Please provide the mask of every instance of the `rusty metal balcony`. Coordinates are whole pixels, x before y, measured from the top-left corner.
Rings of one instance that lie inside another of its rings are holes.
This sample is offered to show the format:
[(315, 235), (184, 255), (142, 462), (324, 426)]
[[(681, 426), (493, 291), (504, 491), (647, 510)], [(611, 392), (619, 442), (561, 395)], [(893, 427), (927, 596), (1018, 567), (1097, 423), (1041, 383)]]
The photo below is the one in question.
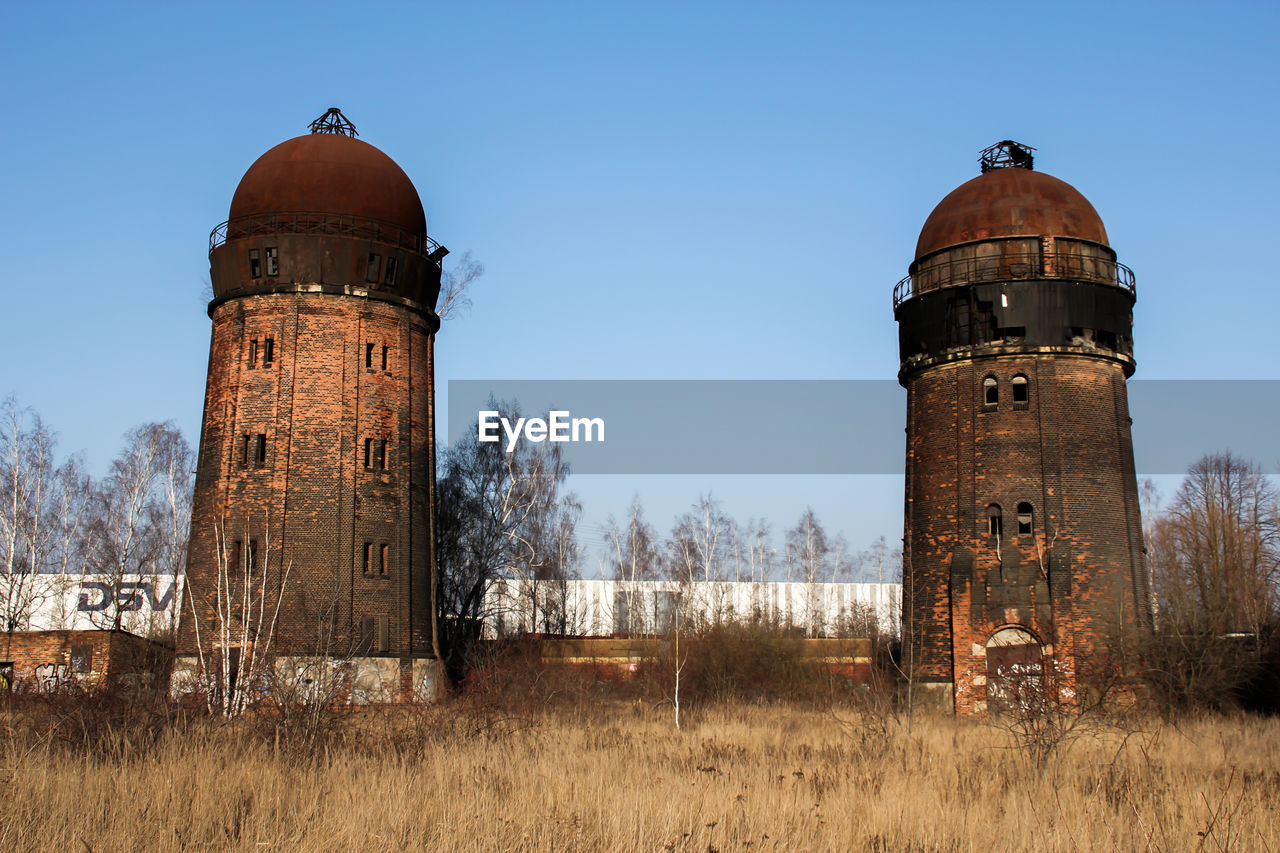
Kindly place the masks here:
[(440, 245), (428, 236), (407, 230), (395, 224), (353, 216), (300, 212), (296, 213), (275, 213), (241, 217), (221, 223), (210, 234), (210, 253), (229, 240), (250, 236), (279, 234), (330, 235), (371, 240), (429, 256), (441, 251)]
[[(1047, 258), (1040, 252), (1026, 253), (1003, 253), (998, 256), (974, 258), (942, 258), (924, 264), (898, 282), (893, 290), (893, 304), (895, 309), (903, 302), (920, 292), (927, 292), (971, 284), (1004, 281), (1054, 280), (1104, 284), (1120, 287), (1136, 297), (1136, 279), (1131, 269), (1121, 263), (1101, 257), (1070, 254), (1058, 254)], [(922, 279), (931, 282), (928, 287), (915, 287)]]

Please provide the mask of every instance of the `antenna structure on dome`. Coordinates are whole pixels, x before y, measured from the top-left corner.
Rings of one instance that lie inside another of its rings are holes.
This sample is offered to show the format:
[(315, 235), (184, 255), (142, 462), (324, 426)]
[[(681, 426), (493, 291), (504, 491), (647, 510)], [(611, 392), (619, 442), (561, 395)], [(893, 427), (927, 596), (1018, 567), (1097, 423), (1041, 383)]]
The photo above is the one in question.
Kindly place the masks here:
[(1009, 140), (1003, 140), (983, 150), (980, 154), (980, 160), (981, 170), (983, 174), (994, 169), (1012, 167), (1023, 168), (1033, 170), (1034, 157), (1033, 152), (1037, 149)]
[(330, 107), (325, 114), (310, 123), (309, 127), (312, 134), (327, 133), (355, 137), (359, 135), (354, 124), (336, 107)]

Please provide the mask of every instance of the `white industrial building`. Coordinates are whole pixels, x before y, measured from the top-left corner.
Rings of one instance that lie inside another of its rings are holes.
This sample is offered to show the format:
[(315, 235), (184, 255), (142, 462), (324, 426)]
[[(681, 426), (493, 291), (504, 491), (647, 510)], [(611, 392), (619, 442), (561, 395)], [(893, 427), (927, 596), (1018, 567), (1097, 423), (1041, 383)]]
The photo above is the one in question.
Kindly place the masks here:
[(901, 584), (862, 583), (742, 582), (702, 582), (590, 580), (534, 580), (522, 578), (491, 581), (486, 590), (483, 636), (493, 638), (529, 633), (574, 636), (650, 635), (667, 633), (674, 627), (678, 611), (682, 626), (691, 627), (732, 621), (755, 622), (798, 630), (811, 637), (861, 636), (898, 636), (901, 613)]

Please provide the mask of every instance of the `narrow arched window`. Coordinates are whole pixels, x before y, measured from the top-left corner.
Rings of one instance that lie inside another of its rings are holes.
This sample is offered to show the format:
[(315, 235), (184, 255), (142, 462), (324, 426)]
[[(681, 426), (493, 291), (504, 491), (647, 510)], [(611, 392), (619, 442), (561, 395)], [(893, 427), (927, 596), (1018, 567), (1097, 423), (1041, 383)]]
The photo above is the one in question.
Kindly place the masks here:
[(993, 503), (987, 506), (988, 532), (990, 536), (997, 537), (1001, 536), (1003, 532), (1002, 515), (1002, 509), (999, 504)]
[(1031, 504), (1026, 502), (1022, 502), (1017, 505), (1017, 512), (1018, 534), (1028, 534), (1032, 533), (1033, 527), (1033, 508)]
[(999, 398), (999, 392), (997, 380), (993, 377), (989, 376), (983, 380), (983, 405), (986, 407), (994, 407), (998, 404)]
[(1026, 376), (1022, 375), (1018, 375), (1013, 378), (1011, 383), (1012, 387), (1013, 402), (1016, 408), (1024, 408), (1028, 405), (1029, 399), (1029, 384)]

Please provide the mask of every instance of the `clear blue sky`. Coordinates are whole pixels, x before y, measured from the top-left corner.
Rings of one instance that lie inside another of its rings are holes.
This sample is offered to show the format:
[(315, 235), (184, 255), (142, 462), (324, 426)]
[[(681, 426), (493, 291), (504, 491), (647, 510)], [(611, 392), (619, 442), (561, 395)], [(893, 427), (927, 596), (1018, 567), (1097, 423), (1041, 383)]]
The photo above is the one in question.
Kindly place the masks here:
[[(15, 393), (60, 432), (62, 451), (85, 450), (92, 470), (102, 471), (132, 424), (172, 418), (196, 441), (210, 334), (203, 303), (209, 230), (224, 219), (235, 184), (257, 156), (336, 104), (417, 183), (434, 238), (485, 263), (470, 315), (449, 323), (438, 341), (439, 378), (569, 379), (574, 378), (892, 378), (898, 366), (890, 290), (907, 269), (920, 224), (943, 194), (975, 174), (978, 149), (1007, 137), (1038, 147), (1037, 167), (1076, 185), (1100, 211), (1119, 256), (1139, 277), (1135, 336), (1140, 378), (1272, 378), (1280, 297), (1272, 250), (1277, 218), (1277, 4), (947, 4), (779, 3), (45, 4), (9, 2), (0, 7), (3, 306), (0, 310), (0, 394)], [(809, 505), (857, 546), (901, 532), (901, 478), (577, 478), (591, 528), (641, 492), (658, 527), (709, 487), (735, 516), (765, 515), (782, 531)]]

